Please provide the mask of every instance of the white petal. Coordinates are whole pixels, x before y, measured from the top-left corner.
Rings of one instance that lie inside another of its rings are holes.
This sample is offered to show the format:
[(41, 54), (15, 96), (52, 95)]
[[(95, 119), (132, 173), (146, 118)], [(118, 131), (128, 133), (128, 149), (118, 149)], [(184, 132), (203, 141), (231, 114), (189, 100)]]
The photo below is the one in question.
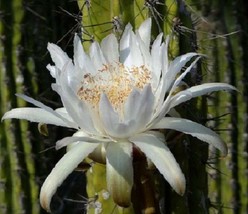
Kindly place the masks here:
[(98, 42), (93, 42), (91, 46), (90, 45), (90, 50), (89, 50), (91, 61), (93, 62), (95, 67), (97, 71), (103, 68), (103, 65), (106, 64), (106, 61), (99, 44)]
[(188, 74), (195, 65), (197, 62), (201, 57), (197, 57), (185, 71), (178, 77), (174, 83), (172, 88), (171, 91), (172, 93), (176, 87), (179, 86), (179, 85), (184, 77)]
[(152, 64), (151, 63), (151, 57), (149, 47), (147, 49), (146, 45), (139, 35), (136, 36), (138, 44), (138, 45), (140, 49), (140, 50), (143, 60), (142, 60), (145, 66), (149, 69), (150, 69)]
[(227, 154), (227, 149), (226, 145), (220, 137), (215, 132), (208, 128), (202, 125), (192, 121), (185, 119), (179, 118), (165, 117), (152, 127), (154, 129), (170, 129), (185, 133), (190, 135), (210, 144), (211, 145), (217, 148), (225, 155)]
[(149, 18), (145, 20), (140, 26), (138, 30), (138, 35), (139, 33), (140, 37), (143, 41), (145, 45), (146, 49), (150, 50), (149, 49), (151, 37), (151, 18)]
[(151, 51), (152, 65), (152, 84), (153, 88), (157, 88), (161, 74), (162, 64), (162, 52), (161, 43), (163, 35), (163, 33), (159, 34), (153, 43)]
[(75, 66), (79, 68), (79, 70), (83, 73), (87, 72), (88, 73), (95, 74), (97, 71), (90, 59), (90, 58), (85, 52), (82, 45), (80, 38), (76, 35), (75, 34), (74, 41), (74, 62)]
[(47, 124), (51, 124), (65, 127), (74, 128), (74, 125), (73, 127), (69, 124), (68, 124), (60, 118), (49, 112), (43, 109), (39, 108), (34, 108), (27, 107), (23, 108), (16, 108), (6, 112), (2, 118), (2, 120), (9, 119), (13, 119), (11, 118), (18, 119), (23, 119), (28, 120), (32, 122), (43, 123)]
[(133, 184), (133, 174), (132, 157), (131, 152), (132, 154), (132, 144), (128, 142), (122, 142), (124, 143), (118, 142), (112, 142), (107, 145), (106, 150), (107, 164), (106, 162), (107, 183), (108, 189), (115, 203), (122, 207), (126, 207), (130, 206), (131, 200), (131, 192)]
[(63, 67), (70, 59), (66, 53), (58, 46), (54, 44), (50, 43), (49, 42), (47, 48), (50, 53), (51, 57), (57, 68), (59, 68), (61, 71)]
[(120, 40), (120, 62), (123, 63), (124, 63), (124, 62), (130, 53), (130, 39), (132, 28), (131, 24), (129, 24), (131, 23), (127, 24), (124, 31), (122, 36)]
[(99, 114), (102, 121), (104, 125), (105, 130), (107, 134), (113, 137), (120, 138), (125, 138), (131, 135), (135, 130), (131, 130), (133, 126), (134, 128), (135, 120), (128, 121), (125, 123), (121, 122), (117, 112), (115, 112), (113, 108), (106, 95), (107, 94), (102, 94), (101, 97), (99, 104)]
[(191, 60), (191, 58), (198, 55), (197, 53), (188, 53), (174, 59), (171, 63), (168, 69), (168, 70), (165, 75), (166, 81), (163, 83), (165, 84), (163, 92), (167, 92), (170, 87), (171, 87), (174, 82), (174, 80), (176, 76), (181, 70), (185, 65), (187, 62)]
[(178, 194), (183, 195), (185, 191), (185, 178), (178, 164), (173, 155), (165, 144), (165, 143), (160, 140), (159, 141), (160, 136), (157, 137), (156, 135), (147, 133), (142, 133), (142, 134), (132, 137), (129, 140), (132, 142), (144, 152), (147, 157), (154, 163), (156, 167), (172, 187)]
[(55, 66), (53, 66), (49, 64), (45, 67), (50, 71), (50, 75), (54, 78), (55, 78), (59, 75), (57, 74), (61, 71)]
[(152, 92), (151, 86), (150, 85), (146, 85), (142, 91), (140, 92), (134, 89), (130, 94), (125, 104), (124, 109), (124, 121), (129, 121), (136, 120), (135, 127), (131, 128), (134, 130), (141, 131), (140, 129), (146, 126), (146, 125), (150, 120), (152, 116), (154, 108), (154, 102), (155, 98)]
[(91, 153), (91, 152), (100, 144), (83, 142), (84, 143), (79, 143), (76, 145), (65, 154), (56, 165), (46, 179), (41, 188), (40, 195), (40, 202), (42, 207), (49, 212), (51, 211), (50, 206), (51, 200), (57, 189), (71, 172), (77, 167), (79, 163)]
[(64, 118), (72, 123), (74, 123), (76, 128), (77, 127), (79, 126), (75, 123), (66, 110), (66, 108), (62, 107), (63, 108), (59, 108), (55, 109), (55, 113), (56, 112), (62, 116)]
[[(174, 81), (174, 79), (168, 79), (167, 74), (168, 73), (169, 73), (168, 69), (169, 65), (168, 52), (169, 41), (170, 37), (168, 35), (166, 38), (165, 44), (164, 42), (161, 46), (161, 50), (162, 60), (163, 61), (162, 66), (162, 75), (160, 80), (159, 78), (158, 87), (155, 93), (157, 98), (160, 98), (156, 101), (157, 105), (156, 109), (159, 110), (156, 112), (159, 112), (161, 108), (164, 101), (164, 97), (169, 87), (168, 86), (172, 85)], [(158, 77), (160, 78), (160, 74)]]
[[(172, 94), (174, 90), (179, 84), (184, 77), (191, 69), (199, 59), (199, 57), (177, 78), (175, 82), (174, 79), (184, 65), (194, 56), (199, 55), (195, 53), (189, 53), (178, 57), (173, 61), (168, 69), (170, 69), (165, 74), (163, 69), (162, 78), (162, 88), (160, 92), (160, 95), (156, 93), (156, 97), (160, 97), (164, 98), (164, 96), (169, 88), (171, 90), (165, 100), (163, 99), (158, 100), (157, 103), (156, 110), (157, 110), (153, 117), (153, 123), (155, 123), (158, 121), (168, 113), (171, 108), (171, 107), (170, 103)], [(191, 94), (187, 93), (182, 96), (188, 96)], [(178, 65), (176, 64), (174, 63), (178, 63)], [(178, 69), (180, 70), (175, 70)]]
[(63, 71), (61, 79), (62, 81), (60, 95), (63, 105), (66, 109), (71, 118), (78, 124), (79, 127), (90, 133), (98, 133), (95, 129), (90, 110), (87, 104), (82, 100), (80, 100), (68, 83), (69, 80), (67, 79), (68, 77), (65, 71), (64, 73)]
[(17, 94), (15, 95), (21, 98), (30, 103), (31, 103), (36, 106), (43, 109), (48, 112), (59, 118), (71, 127), (78, 128), (76, 127), (74, 122), (71, 122), (62, 116), (57, 112), (55, 111), (51, 108), (36, 100), (32, 98), (22, 94)]
[(115, 63), (119, 62), (119, 57), (118, 42), (114, 34), (110, 34), (110, 35), (104, 38), (101, 43), (101, 48), (106, 59), (108, 63)]
[(130, 34), (129, 44), (128, 49), (130, 49), (129, 53), (124, 62), (124, 65), (128, 67), (137, 66), (145, 65), (144, 64), (143, 57), (142, 57), (139, 45), (138, 44), (137, 38), (135, 34), (131, 31)]
[(236, 90), (236, 88), (228, 84), (224, 83), (207, 83), (203, 84), (189, 88), (178, 93), (174, 96), (171, 99), (171, 108), (172, 108), (195, 97), (197, 97), (210, 93), (217, 91), (222, 91), (226, 90), (228, 91), (232, 90)]
[[(109, 142), (109, 139), (106, 139), (98, 137), (99, 138), (87, 136), (86, 132), (85, 135), (86, 136), (75, 136), (75, 135), (72, 137), (66, 137), (56, 142), (56, 150), (58, 150), (65, 146), (67, 146), (72, 143), (77, 142), (83, 143), (85, 142), (92, 143)], [(81, 132), (82, 134), (82, 131), (78, 131)]]

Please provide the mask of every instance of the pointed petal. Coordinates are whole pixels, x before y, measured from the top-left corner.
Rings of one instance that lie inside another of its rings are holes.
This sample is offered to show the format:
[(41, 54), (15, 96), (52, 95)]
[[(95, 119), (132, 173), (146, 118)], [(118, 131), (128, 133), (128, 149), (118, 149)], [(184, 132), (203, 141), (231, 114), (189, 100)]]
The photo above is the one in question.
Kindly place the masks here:
[(132, 28), (131, 24), (127, 24), (124, 31), (122, 36), (120, 40), (120, 62), (123, 63), (124, 63), (126, 59), (130, 53), (130, 49), (129, 45), (130, 43), (130, 39)]
[(124, 121), (129, 121), (134, 120), (136, 121), (135, 125), (136, 126), (131, 129), (135, 129), (141, 131), (140, 129), (145, 127), (146, 125), (150, 120), (152, 116), (154, 108), (154, 104), (155, 98), (152, 92), (151, 86), (150, 85), (146, 85), (142, 91), (140, 92), (134, 89), (130, 94), (125, 104), (124, 109)]
[(175, 81), (172, 87), (171, 92), (173, 92), (176, 87), (179, 86), (179, 85), (184, 77), (188, 74), (198, 61), (201, 57), (197, 57), (190, 65)]
[[(84, 72), (90, 73), (94, 75), (97, 71), (94, 66), (90, 58), (85, 52), (82, 45), (81, 41), (78, 35), (75, 35), (74, 40), (74, 62), (75, 66), (79, 68), (80, 71), (85, 71), (81, 73), (85, 73)], [(76, 71), (77, 73), (77, 70)]]
[(165, 86), (163, 92), (167, 92), (169, 88), (171, 88), (174, 82), (174, 80), (177, 75), (186, 64), (187, 62), (191, 60), (191, 58), (198, 55), (197, 53), (188, 53), (174, 59), (169, 66), (164, 78), (166, 78), (166, 81), (164, 82)]
[(56, 142), (56, 150), (58, 150), (65, 146), (66, 146), (72, 143), (77, 142), (83, 143), (85, 142), (92, 143), (109, 142), (109, 139), (98, 137), (91, 137), (86, 134), (88, 133), (84, 133), (84, 137), (83, 135), (83, 131), (79, 131), (71, 137), (66, 137)]
[(227, 147), (226, 145), (220, 137), (215, 132), (208, 128), (202, 125), (192, 121), (186, 119), (169, 117), (165, 117), (152, 127), (154, 129), (170, 129), (185, 133), (197, 138), (201, 140), (202, 141), (206, 142), (220, 150), (223, 154), (224, 155), (228, 154), (227, 153)]
[(160, 34), (159, 34), (153, 43), (151, 51), (151, 56), (152, 66), (151, 64), (152, 70), (152, 84), (153, 88), (157, 88), (157, 87), (159, 83), (160, 78), (162, 69), (162, 52), (161, 43), (163, 35), (163, 33), (162, 33)]
[(22, 94), (17, 94), (15, 95), (21, 98), (27, 102), (28, 102), (42, 109), (43, 109), (48, 112), (59, 118), (71, 127), (78, 128), (78, 126), (75, 126), (75, 123), (68, 120), (62, 116), (57, 112), (55, 111), (51, 108), (36, 100), (32, 98)]
[(154, 134), (147, 133), (143, 133), (130, 138), (129, 139), (130, 141), (134, 143), (137, 147), (139, 147), (142, 152), (154, 163), (156, 167), (168, 182), (171, 186), (178, 194), (183, 195), (185, 191), (185, 178), (178, 164), (173, 155), (165, 144), (165, 143), (160, 140), (160, 136), (157, 136)]
[(79, 99), (76, 93), (71, 87), (69, 82), (71, 78), (68, 78), (67, 72), (71, 72), (69, 71), (64, 71), (61, 76), (61, 80), (62, 84), (61, 85), (60, 92), (59, 92), (63, 105), (66, 109), (68, 113), (78, 125), (81, 128), (90, 133), (97, 133), (96, 129), (95, 129), (93, 121), (91, 116), (91, 112), (89, 107), (85, 101)]
[(138, 44), (140, 50), (144, 65), (149, 69), (150, 69), (152, 64), (151, 63), (151, 56), (150, 52), (149, 47), (146, 47), (146, 45), (142, 39), (141, 39), (140, 35), (138, 35), (136, 36)]
[(136, 66), (140, 66), (144, 65), (144, 64), (140, 49), (137, 39), (136, 35), (135, 35), (132, 30), (130, 33), (129, 45), (128, 47), (130, 50), (128, 55), (124, 62), (124, 65), (128, 67)]
[(42, 207), (49, 212), (51, 211), (50, 206), (51, 200), (57, 189), (71, 172), (77, 167), (79, 163), (91, 153), (99, 144), (97, 144), (82, 142), (84, 143), (78, 143), (63, 156), (53, 169), (46, 179), (41, 188), (40, 195), (40, 202)]
[(90, 50), (89, 50), (91, 61), (93, 62), (95, 67), (97, 71), (103, 68), (103, 65), (106, 64), (106, 61), (99, 44), (98, 42), (93, 42), (91, 46), (90, 45)]
[(53, 66), (49, 64), (45, 67), (50, 71), (50, 75), (54, 78), (55, 78), (59, 75), (57, 74), (61, 71), (55, 66)]
[(110, 35), (103, 39), (101, 43), (101, 48), (106, 59), (108, 63), (115, 63), (119, 62), (119, 57), (118, 42), (114, 34), (110, 34)]
[(120, 119), (117, 112), (116, 113), (108, 99), (106, 94), (102, 94), (101, 97), (99, 104), (99, 114), (102, 121), (104, 125), (105, 130), (107, 134), (113, 137), (121, 138), (125, 138), (131, 135), (135, 130), (132, 130), (133, 125), (134, 127), (135, 120), (128, 121), (125, 123), (120, 121)]
[(139, 33), (140, 37), (144, 43), (145, 45), (145, 47), (148, 51), (149, 49), (151, 37), (151, 18), (149, 18), (145, 20), (140, 26), (138, 30), (138, 35)]
[(217, 91), (227, 91), (236, 90), (236, 88), (228, 84), (224, 83), (204, 83), (206, 84), (197, 85), (182, 91), (178, 93), (174, 96), (172, 97), (170, 102), (171, 108), (172, 108), (195, 97), (198, 97), (203, 95)]
[(74, 128), (74, 125), (73, 127), (69, 124), (64, 121), (60, 118), (49, 112), (43, 109), (39, 108), (36, 108), (27, 107), (23, 108), (16, 108), (6, 112), (2, 118), (2, 120), (9, 119), (23, 119), (28, 120), (32, 122), (42, 123), (55, 125), (65, 127)]
[(122, 207), (126, 207), (130, 206), (131, 200), (131, 192), (133, 184), (133, 174), (132, 157), (131, 152), (132, 154), (132, 144), (128, 142), (117, 142), (119, 143), (112, 142), (107, 145), (106, 150), (107, 164), (106, 162), (107, 184), (108, 188), (115, 203)]
[(59, 68), (61, 71), (63, 67), (70, 59), (66, 53), (58, 46), (54, 44), (50, 43), (49, 42), (47, 48), (50, 53), (51, 57), (57, 68)]

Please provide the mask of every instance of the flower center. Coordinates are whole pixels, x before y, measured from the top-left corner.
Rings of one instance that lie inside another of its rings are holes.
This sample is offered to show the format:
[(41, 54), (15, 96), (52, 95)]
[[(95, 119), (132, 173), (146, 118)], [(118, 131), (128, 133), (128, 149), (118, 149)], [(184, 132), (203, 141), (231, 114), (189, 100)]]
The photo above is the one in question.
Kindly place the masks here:
[(97, 106), (99, 102), (101, 94), (105, 93), (115, 110), (120, 110), (129, 95), (134, 88), (143, 89), (146, 84), (150, 83), (151, 77), (151, 73), (149, 69), (145, 65), (139, 66), (134, 66), (130, 68), (126, 67), (123, 63), (115, 63), (113, 64), (105, 64), (102, 69), (100, 69), (98, 73), (94, 76), (89, 73), (84, 75), (84, 77), (82, 81), (82, 85), (79, 89), (77, 93), (79, 98), (88, 102), (93, 106)]

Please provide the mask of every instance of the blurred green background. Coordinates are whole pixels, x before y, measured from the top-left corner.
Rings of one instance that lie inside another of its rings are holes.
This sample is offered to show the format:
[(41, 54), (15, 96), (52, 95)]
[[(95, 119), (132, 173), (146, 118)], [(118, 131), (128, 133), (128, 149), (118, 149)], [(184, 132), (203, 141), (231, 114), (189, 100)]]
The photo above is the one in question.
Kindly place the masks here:
[[(227, 82), (237, 87), (240, 92), (231, 94), (222, 93), (212, 94), (202, 99), (195, 100), (185, 104), (178, 109), (184, 116), (196, 121), (207, 125), (220, 134), (228, 145), (230, 154), (224, 158), (219, 156), (218, 152), (204, 144), (188, 138), (181, 140), (180, 145), (171, 143), (171, 148), (181, 165), (186, 176), (188, 188), (185, 196), (181, 197), (174, 194), (166, 183), (163, 184), (162, 200), (160, 201), (161, 213), (191, 214), (212, 213), (243, 214), (248, 213), (248, 126), (247, 121), (248, 103), (248, 50), (248, 4), (246, 0), (184, 0), (159, 1), (155, 0), (144, 1), (134, 0), (93, 0), (89, 1), (51, 0), (0, 0), (0, 117), (11, 108), (30, 105), (15, 96), (16, 93), (24, 93), (54, 108), (61, 107), (59, 98), (50, 86), (53, 81), (45, 67), (51, 60), (46, 49), (48, 42), (56, 43), (72, 57), (72, 40), (75, 32), (81, 33), (84, 40), (84, 47), (88, 47), (92, 39), (99, 40), (111, 32), (120, 37), (124, 25), (129, 21), (137, 28), (144, 19), (150, 16), (153, 20), (153, 36), (157, 35), (160, 30), (173, 35), (170, 51), (171, 58), (190, 51), (195, 51), (206, 54), (208, 58), (202, 61), (197, 72), (192, 73), (187, 82), (192, 85), (202, 82)], [(16, 120), (0, 122), (0, 214), (17, 214), (21, 213), (30, 214), (47, 213), (39, 207), (39, 189), (46, 177), (65, 151), (55, 151), (54, 146), (57, 140), (72, 134), (72, 130), (52, 126), (48, 126), (48, 136), (40, 135), (37, 124)], [(86, 183), (85, 174), (81, 171), (75, 171), (63, 184), (55, 195), (53, 205), (55, 213), (85, 213), (86, 204)], [(120, 16), (122, 20), (120, 26), (113, 22), (115, 16)], [(76, 203), (66, 199), (82, 200), (82, 203)], [(114, 213), (111, 209), (103, 213)], [(104, 177), (98, 177), (100, 183)]]

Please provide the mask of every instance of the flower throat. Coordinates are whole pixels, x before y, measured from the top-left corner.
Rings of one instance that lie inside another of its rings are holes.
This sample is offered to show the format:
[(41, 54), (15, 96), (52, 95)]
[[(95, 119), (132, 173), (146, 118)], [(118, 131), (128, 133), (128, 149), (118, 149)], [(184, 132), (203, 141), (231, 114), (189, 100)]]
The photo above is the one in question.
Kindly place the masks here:
[(99, 69), (97, 75), (85, 74), (82, 81), (82, 85), (79, 89), (77, 93), (78, 97), (82, 100), (85, 100), (93, 106), (97, 106), (99, 102), (101, 94), (105, 93), (115, 110), (119, 110), (122, 108), (123, 104), (131, 92), (134, 88), (139, 89), (143, 89), (145, 85), (150, 83), (151, 79), (151, 73), (149, 69), (145, 65), (137, 66), (133, 66), (130, 68), (126, 67), (123, 63), (116, 63), (114, 64), (104, 64), (102, 69)]

